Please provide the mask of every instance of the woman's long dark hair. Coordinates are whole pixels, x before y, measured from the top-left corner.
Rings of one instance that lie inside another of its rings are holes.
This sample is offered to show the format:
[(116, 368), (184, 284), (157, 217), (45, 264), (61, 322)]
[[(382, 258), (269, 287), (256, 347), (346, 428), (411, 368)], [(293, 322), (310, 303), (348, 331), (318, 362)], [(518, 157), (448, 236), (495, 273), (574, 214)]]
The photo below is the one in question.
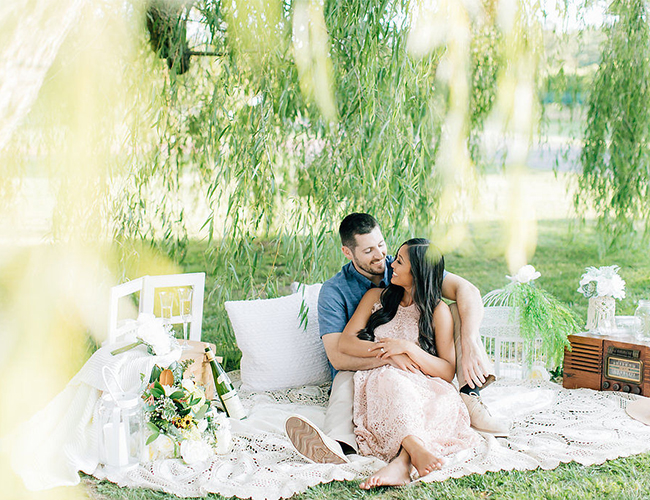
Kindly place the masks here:
[[(435, 340), (435, 333), (433, 323), (433, 311), (441, 300), (444, 265), (444, 258), (437, 248), (431, 245), (427, 239), (419, 238), (414, 238), (403, 243), (400, 247), (407, 246), (413, 280), (412, 294), (414, 302), (420, 313), (419, 324), (419, 344), (421, 348), (431, 354), (436, 355)], [(382, 307), (371, 315), (365, 328), (358, 333), (358, 339), (374, 341), (374, 330), (379, 326), (387, 323), (395, 317), (399, 305), (404, 295), (404, 288), (390, 283), (382, 292), (380, 299)], [(434, 253), (427, 255), (427, 251)]]

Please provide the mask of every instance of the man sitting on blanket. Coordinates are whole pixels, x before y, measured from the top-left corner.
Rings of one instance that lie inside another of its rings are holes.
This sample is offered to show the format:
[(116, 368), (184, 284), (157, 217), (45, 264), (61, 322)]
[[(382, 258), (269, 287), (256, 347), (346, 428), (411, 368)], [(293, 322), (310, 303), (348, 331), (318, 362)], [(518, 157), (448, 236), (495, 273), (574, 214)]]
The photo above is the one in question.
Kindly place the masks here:
[[(350, 262), (343, 266), (341, 271), (323, 284), (319, 295), (318, 310), (320, 333), (331, 367), (333, 382), (323, 433), (307, 420), (297, 416), (291, 417), (286, 422), (287, 434), (300, 454), (317, 463), (343, 463), (348, 461), (344, 454), (357, 452), (353, 421), (354, 371), (372, 369), (389, 363), (403, 370), (419, 369), (406, 354), (384, 360), (377, 358), (359, 358), (341, 353), (337, 347), (341, 333), (354, 312), (365, 292), (374, 287), (385, 287), (391, 281), (393, 256), (387, 256), (386, 245), (378, 223), (370, 214), (352, 213), (344, 218), (339, 229), (343, 253)], [(456, 332), (457, 378), (461, 396), (468, 408), (472, 426), (478, 430), (506, 437), (509, 426), (492, 416), (481, 401), (479, 390), (495, 379), (490, 373), (491, 367), (479, 336), (479, 328), (483, 314), (481, 295), (477, 288), (465, 279), (445, 271), (442, 291), (444, 297), (457, 303), (460, 328), (455, 328)]]

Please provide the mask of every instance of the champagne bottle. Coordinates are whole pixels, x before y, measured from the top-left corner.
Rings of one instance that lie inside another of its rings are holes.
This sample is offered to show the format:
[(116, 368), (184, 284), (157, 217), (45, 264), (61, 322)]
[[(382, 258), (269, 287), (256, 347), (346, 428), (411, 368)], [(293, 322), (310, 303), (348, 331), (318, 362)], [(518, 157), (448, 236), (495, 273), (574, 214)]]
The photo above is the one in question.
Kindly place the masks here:
[(215, 384), (216, 391), (228, 416), (232, 418), (239, 419), (246, 418), (246, 414), (236, 390), (227, 374), (223, 368), (215, 358), (214, 354), (209, 346), (205, 346), (205, 351), (207, 359), (210, 364)]

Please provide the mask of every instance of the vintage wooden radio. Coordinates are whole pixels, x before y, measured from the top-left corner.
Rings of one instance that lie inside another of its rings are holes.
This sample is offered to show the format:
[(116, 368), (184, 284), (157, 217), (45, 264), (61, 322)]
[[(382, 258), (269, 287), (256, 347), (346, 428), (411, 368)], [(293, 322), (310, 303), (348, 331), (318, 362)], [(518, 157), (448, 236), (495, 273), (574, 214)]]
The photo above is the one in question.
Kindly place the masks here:
[(567, 337), (571, 344), (571, 351), (565, 349), (563, 385), (566, 388), (588, 388), (599, 390), (628, 392), (645, 396), (650, 396), (650, 344), (636, 340), (633, 336), (617, 337), (594, 335), (587, 333), (581, 333)]

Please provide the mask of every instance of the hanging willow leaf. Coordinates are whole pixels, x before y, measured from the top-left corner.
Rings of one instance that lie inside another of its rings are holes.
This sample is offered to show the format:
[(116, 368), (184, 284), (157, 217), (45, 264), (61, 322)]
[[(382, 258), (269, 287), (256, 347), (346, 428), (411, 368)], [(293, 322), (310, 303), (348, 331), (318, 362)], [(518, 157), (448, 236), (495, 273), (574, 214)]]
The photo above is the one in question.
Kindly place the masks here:
[(614, 0), (610, 6), (613, 23), (605, 29), (606, 39), (602, 47), (602, 59), (594, 80), (588, 103), (588, 113), (581, 159), (583, 171), (578, 183), (579, 191), (575, 198), (576, 206), (584, 212), (590, 207), (594, 208), (598, 216), (601, 233), (609, 236), (610, 243), (617, 244), (617, 239), (634, 231), (636, 221), (640, 221), (646, 233), (650, 227), (650, 110), (647, 104), (650, 100), (650, 28), (648, 24), (648, 2), (644, 0)]

